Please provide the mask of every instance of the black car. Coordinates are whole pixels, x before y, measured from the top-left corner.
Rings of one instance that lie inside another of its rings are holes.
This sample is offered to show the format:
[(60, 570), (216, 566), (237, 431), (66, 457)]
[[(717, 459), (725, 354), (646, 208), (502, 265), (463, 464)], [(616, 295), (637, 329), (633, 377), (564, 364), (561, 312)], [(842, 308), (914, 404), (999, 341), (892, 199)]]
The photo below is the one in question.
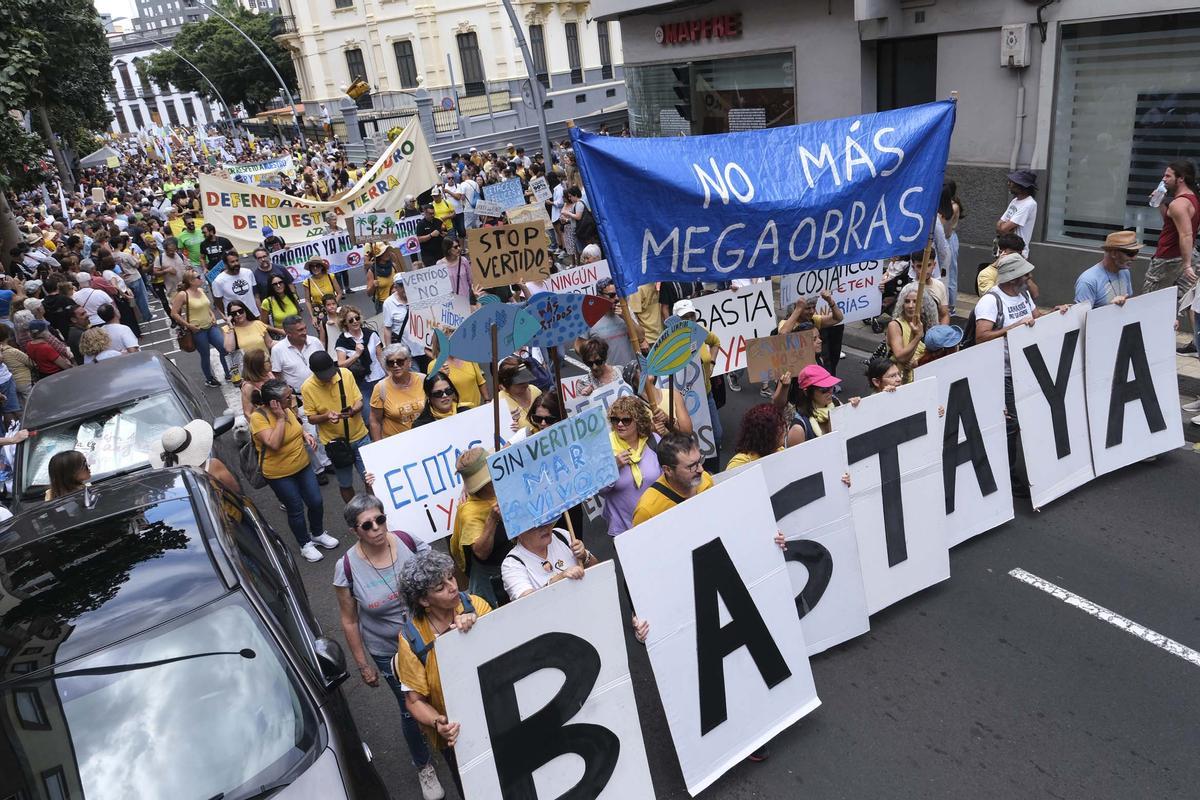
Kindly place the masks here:
[(131, 474), (30, 508), (0, 527), (0, 798), (85, 798), (89, 800), (247, 800), (251, 798), (387, 798), (387, 792), (358, 733), (339, 687), (347, 675), (341, 647), (320, 633), (288, 549), (251, 505), (195, 469), (177, 468)]
[[(65, 449), (81, 450), (88, 459), (93, 483), (147, 467), (150, 449), (158, 447), (162, 433), (170, 427), (181, 426), (198, 419), (212, 422), (217, 435), (230, 430), (235, 418), (227, 415), (214, 419), (206, 402), (192, 391), (181, 371), (166, 357), (156, 351), (141, 351), (53, 374), (36, 383), (27, 402), (20, 426), (35, 434), (16, 447), (12, 507), (43, 499), (48, 483), (48, 465), (53, 454)], [(218, 453), (229, 463), (230, 453)]]

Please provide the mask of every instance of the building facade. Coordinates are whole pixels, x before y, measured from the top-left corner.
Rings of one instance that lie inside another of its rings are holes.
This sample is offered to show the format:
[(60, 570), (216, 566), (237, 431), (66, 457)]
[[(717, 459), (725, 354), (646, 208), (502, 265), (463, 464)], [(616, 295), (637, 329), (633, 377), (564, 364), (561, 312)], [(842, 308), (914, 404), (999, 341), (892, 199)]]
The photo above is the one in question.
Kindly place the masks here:
[(172, 86), (161, 86), (144, 76), (139, 67), (141, 61), (171, 42), (170, 31), (161, 36), (148, 30), (141, 33), (115, 34), (108, 36), (112, 57), (112, 71), (117, 93), (106, 98), (106, 104), (115, 117), (110, 127), (114, 133), (133, 133), (152, 125), (187, 125), (225, 121), (225, 110), (194, 93), (185, 93)]
[(1151, 249), (1159, 232), (1159, 213), (1146, 202), (1169, 160), (1200, 157), (1200, 92), (1190, 86), (1200, 70), (1200, 5), (1170, 0), (1065, 0), (1040, 4), (1023, 0), (775, 0), (668, 3), (627, 0), (593, 0), (592, 16), (621, 23), (631, 127), (636, 135), (700, 134), (849, 116), (946, 98), (958, 91), (958, 112), (947, 175), (956, 180), (967, 214), (961, 225), (960, 285), (969, 288), (976, 263), (989, 261), (995, 223), (1008, 203), (1004, 174), (1014, 168), (1031, 168), (1039, 175), (1038, 215), (1031, 255), (1047, 298), (1065, 299), (1080, 269), (1098, 260), (1098, 244), (1114, 229), (1133, 228)]
[[(281, 0), (281, 17), (276, 39), (291, 51), (307, 116), (323, 105), (336, 118), (347, 88), (355, 78), (363, 78), (372, 89), (357, 102), (360, 120), (387, 116), (389, 112), (412, 112), (414, 89), (423, 88), (432, 96), (438, 111), (436, 135), (448, 139), (533, 125), (533, 110), (526, 66), (503, 5), (499, 0), (406, 0)], [(535, 72), (548, 94), (547, 116), (551, 121), (579, 117), (623, 106), (625, 99), (619, 25), (592, 20), (587, 2), (547, 2), (543, 0), (513, 0), (533, 57)]]
[[(198, 22), (210, 17), (212, 12), (195, 0), (136, 0), (137, 16), (133, 21), (135, 30), (153, 32), (171, 30), (176, 33), (182, 25), (191, 22)], [(239, 5), (254, 13), (273, 13), (279, 9), (278, 0), (237, 0)], [(207, 0), (212, 4), (216, 0)]]

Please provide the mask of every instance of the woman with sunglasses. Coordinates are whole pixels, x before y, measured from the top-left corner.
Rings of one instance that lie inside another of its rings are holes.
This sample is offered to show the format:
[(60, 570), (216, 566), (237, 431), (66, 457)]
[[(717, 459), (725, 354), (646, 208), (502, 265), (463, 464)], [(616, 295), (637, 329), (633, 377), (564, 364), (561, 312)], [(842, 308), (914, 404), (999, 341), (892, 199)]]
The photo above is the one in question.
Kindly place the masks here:
[(620, 371), (608, 363), (609, 346), (607, 341), (590, 335), (577, 346), (577, 351), (589, 371), (580, 382), (579, 392), (586, 396), (605, 385), (615, 382), (621, 379)]
[[(811, 364), (802, 369), (794, 384), (788, 372), (781, 376), (781, 385), (791, 386), (791, 390), (787, 395), (777, 389), (774, 403), (777, 408), (782, 408), (789, 399), (794, 407), (792, 419), (789, 424), (786, 442), (787, 446), (794, 446), (814, 437), (831, 432), (830, 410), (843, 403), (834, 396), (834, 388), (842, 382), (819, 365)], [(851, 398), (851, 404), (856, 405), (859, 398)]]
[(581, 540), (569, 536), (568, 532), (554, 527), (553, 523), (546, 523), (519, 534), (513, 547), (502, 562), (501, 572), (505, 593), (514, 601), (563, 579), (584, 579), (586, 567), (596, 563), (596, 559), (586, 548)]
[(341, 627), (362, 681), (369, 687), (378, 687), (382, 675), (398, 701), (401, 713), (401, 728), (423, 792), (427, 796), (444, 796), (432, 764), (428, 744), (419, 726), (407, 709), (404, 690), (394, 675), (390, 663), (396, 653), (402, 630), (411, 617), (398, 577), (405, 565), (418, 554), (430, 550), (428, 543), (409, 535), (389, 532), (383, 505), (373, 494), (357, 494), (344, 507), (344, 519), (357, 542), (335, 563), (333, 584), (339, 607)]
[(609, 407), (610, 437), (618, 468), (618, 478), (612, 485), (599, 491), (605, 502), (603, 514), (609, 525), (608, 532), (610, 536), (617, 536), (632, 527), (633, 513), (642, 495), (662, 474), (657, 454), (657, 444), (660, 438), (654, 431), (650, 414), (645, 404), (631, 394), (616, 399)]
[(439, 420), (470, 409), (472, 406), (459, 403), (457, 390), (444, 370), (428, 376), (423, 381), (423, 388), (426, 399), (425, 407), (413, 423), (414, 428)]
[(476, 300), (471, 283), (470, 266), (470, 261), (463, 253), (461, 242), (456, 239), (444, 239), (443, 244), (443, 250), (444, 256), (433, 266), (446, 266), (449, 272), (452, 291), (467, 300), (469, 304), (474, 304)]
[(272, 344), (266, 324), (259, 320), (251, 317), (248, 307), (241, 300), (231, 300), (226, 305), (226, 315), (231, 323), (224, 336), (225, 349), (232, 357), (231, 371), (237, 381), (241, 379), (245, 358), (248, 353), (255, 352), (268, 353)]
[[(333, 295), (340, 306), (343, 294), (338, 282), (332, 278), (328, 261), (321, 258), (314, 258), (305, 263), (305, 268), (310, 275), (302, 283), (310, 311), (323, 308), (325, 295)], [(317, 327), (314, 311), (313, 313), (313, 327)]]
[(218, 387), (222, 384), (212, 375), (209, 355), (211, 349), (216, 349), (227, 381), (231, 378), (221, 328), (216, 325), (212, 310), (212, 304), (202, 287), (202, 280), (196, 272), (190, 270), (185, 273), (178, 292), (172, 300), (169, 316), (183, 329), (191, 332), (196, 352), (199, 357), (201, 369), (208, 387)]
[[(471, 407), (477, 407), (491, 400), (490, 388), (479, 365), (451, 355), (444, 361), (442, 371), (448, 375), (458, 394), (460, 402)], [(432, 355), (435, 359), (440, 352), (435, 338), (432, 348)], [(442, 327), (448, 339), (455, 331), (453, 327)]]
[(390, 344), (382, 349), (382, 358), (386, 371), (386, 376), (376, 384), (371, 394), (369, 428), (374, 441), (409, 430), (424, 408), (426, 400), (422, 385), (425, 375), (412, 370), (411, 350), (403, 344)]
[(534, 377), (531, 370), (516, 356), (508, 356), (498, 364), (497, 375), (501, 388), (498, 394), (499, 399), (505, 402), (512, 418), (513, 430), (529, 427), (528, 413), (533, 401), (542, 393), (534, 384)]
[[(348, 369), (353, 374), (363, 398), (371, 398), (375, 385), (386, 376), (383, 366), (383, 342), (378, 333), (363, 324), (362, 313), (356, 308), (348, 304), (339, 311), (338, 322), (340, 333), (335, 343), (336, 357), (339, 366)], [(370, 422), (370, 405), (364, 405), (362, 413), (365, 424)]]
[(293, 290), (292, 285), (287, 283), (282, 277), (276, 275), (271, 277), (268, 284), (269, 295), (263, 299), (261, 306), (263, 313), (262, 317), (267, 326), (273, 340), (281, 341), (287, 336), (283, 328), (283, 321), (289, 317), (300, 315), (300, 302)]
[[(538, 395), (531, 403), (528, 413), (528, 422), (527, 433), (531, 436), (542, 431), (566, 418), (558, 391), (552, 390)], [(567, 511), (573, 530), (579, 532), (584, 531), (584, 510), (582, 503), (571, 507)]]

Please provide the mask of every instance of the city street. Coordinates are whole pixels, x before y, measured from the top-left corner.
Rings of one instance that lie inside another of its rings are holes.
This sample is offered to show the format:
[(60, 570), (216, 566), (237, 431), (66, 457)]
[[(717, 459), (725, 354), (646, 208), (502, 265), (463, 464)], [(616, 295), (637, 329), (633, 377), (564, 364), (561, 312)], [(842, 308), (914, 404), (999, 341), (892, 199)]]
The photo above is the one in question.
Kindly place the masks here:
[[(1184, 797), (1192, 794), (1200, 772), (1195, 756), (1195, 719), (1200, 716), (1200, 653), (1200, 616), (1195, 604), (1197, 556), (1194, 490), (1200, 482), (1200, 454), (1188, 447), (1093, 481), (1036, 513), (1019, 499), (1016, 519), (951, 551), (952, 578), (872, 617), (872, 631), (812, 659), (821, 707), (776, 738), (765, 763), (738, 765), (701, 795), (710, 798), (960, 798), (1041, 797), (1074, 798)], [(393, 697), (386, 687), (368, 688), (354, 676), (344, 686), (360, 730), (395, 798), (418, 797)], [(645, 652), (630, 636), (626, 641), (657, 798), (686, 798), (684, 787)], [(333, 555), (314, 565), (296, 558), (316, 614), (326, 631), (342, 641), (332, 584)], [(722, 411), (727, 459), (742, 410), (759, 400), (756, 387), (745, 387)], [(195, 354), (170, 355), (220, 414), (223, 393), (203, 386)], [(327, 529), (348, 545), (353, 540), (340, 521), (341, 501), (333, 484), (324, 487)], [(269, 489), (251, 493), (264, 515), (289, 542), (283, 513)], [(848, 349), (840, 370), (850, 395), (863, 391), (859, 352)], [(602, 558), (613, 557), (612, 541), (593, 523), (585, 533), (586, 544)], [(444, 785), (452, 785), (440, 759), (435, 759)], [(361, 307), (368, 303), (361, 290), (349, 298)], [(167, 353), (175, 346), (168, 340), (155, 347)], [(1114, 614), (1148, 630), (1134, 629)]]

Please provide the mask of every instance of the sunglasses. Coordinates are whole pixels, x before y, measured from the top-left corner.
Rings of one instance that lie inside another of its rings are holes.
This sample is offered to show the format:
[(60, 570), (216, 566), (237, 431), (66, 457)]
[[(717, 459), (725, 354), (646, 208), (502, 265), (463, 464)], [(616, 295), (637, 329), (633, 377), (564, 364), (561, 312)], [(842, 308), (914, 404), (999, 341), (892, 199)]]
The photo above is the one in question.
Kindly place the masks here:
[(616, 426), (623, 426), (632, 424), (635, 420), (631, 417), (624, 417), (610, 416), (610, 422)]
[(616, 300), (618, 296), (616, 292), (602, 292), (601, 295), (605, 298), (612, 300)]
[(347, 323), (361, 322), (361, 317), (356, 316), (352, 316), (347, 318)]
[(230, 312), (230, 316), (244, 316), (246, 312), (241, 309), (231, 309)]
[(407, 358), (398, 358), (396, 359), (387, 359), (385, 362), (388, 367), (397, 367), (402, 366), (410, 360)]
[(358, 524), (358, 527), (365, 531), (371, 531), (377, 528), (386, 528), (386, 516), (381, 514)]
[(589, 360), (585, 362), (587, 366), (592, 367), (596, 367), (605, 364), (605, 359), (599, 359), (597, 360)]
[(555, 417), (551, 415), (546, 415), (536, 414), (531, 417), (532, 421), (539, 425), (548, 425), (556, 422), (557, 421)]
[(457, 392), (453, 389), (438, 389), (430, 391), (430, 398), (443, 398), (455, 396)]
[(270, 286), (274, 287), (279, 286), (283, 286), (286, 284), (282, 281), (272, 281), (271, 283), (270, 281)]

